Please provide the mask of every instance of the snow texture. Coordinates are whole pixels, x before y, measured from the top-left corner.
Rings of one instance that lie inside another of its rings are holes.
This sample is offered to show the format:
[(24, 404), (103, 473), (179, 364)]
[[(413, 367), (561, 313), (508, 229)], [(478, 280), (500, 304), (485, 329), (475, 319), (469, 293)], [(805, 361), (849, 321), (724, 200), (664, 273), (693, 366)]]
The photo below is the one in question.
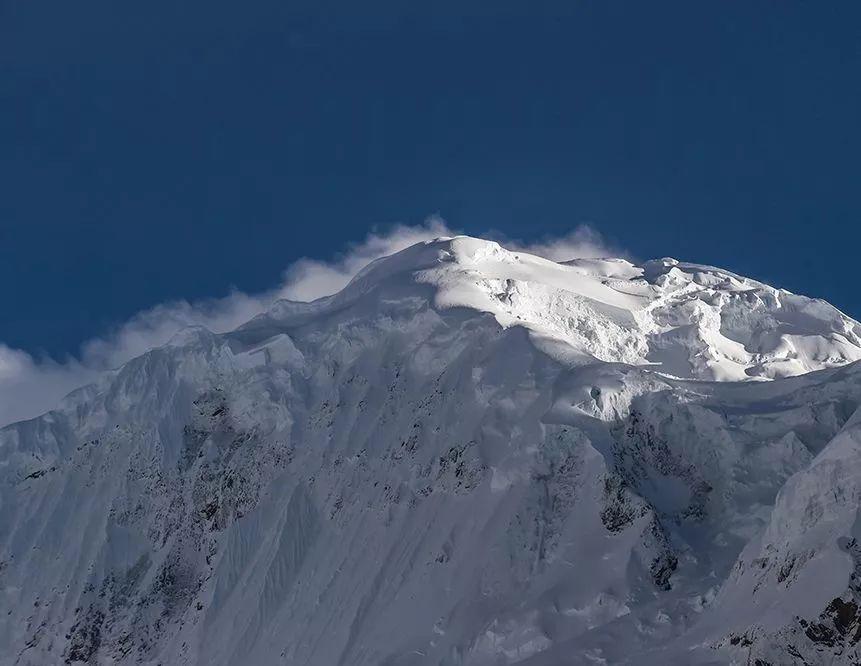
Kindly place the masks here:
[(619, 259), (581, 259), (560, 264), (465, 236), (422, 243), (368, 265), (342, 292), (310, 303), (281, 302), (232, 332), (218, 335), (194, 327), (70, 396), (53, 412), (0, 429), (0, 664), (278, 664), (328, 666), (635, 664), (857, 664), (861, 658), (861, 363), (861, 326), (823, 301), (799, 296), (722, 270), (665, 259), (638, 265)]

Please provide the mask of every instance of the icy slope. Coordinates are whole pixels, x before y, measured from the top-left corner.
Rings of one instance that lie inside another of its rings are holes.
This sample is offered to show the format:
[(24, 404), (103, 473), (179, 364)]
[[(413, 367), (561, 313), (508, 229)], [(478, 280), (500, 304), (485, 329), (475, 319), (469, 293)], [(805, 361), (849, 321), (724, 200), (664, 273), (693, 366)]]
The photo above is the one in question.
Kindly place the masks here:
[(462, 236), (421, 244), (372, 264), (339, 294), (310, 304), (282, 302), (229, 335), (190, 330), (69, 397), (56, 412), (0, 430), (0, 664), (438, 664), (745, 663), (750, 655), (774, 663), (852, 663), (857, 637), (855, 517), (859, 499), (861, 371), (860, 326), (830, 306), (715, 269), (663, 260), (639, 266), (620, 260), (579, 260), (562, 265)]

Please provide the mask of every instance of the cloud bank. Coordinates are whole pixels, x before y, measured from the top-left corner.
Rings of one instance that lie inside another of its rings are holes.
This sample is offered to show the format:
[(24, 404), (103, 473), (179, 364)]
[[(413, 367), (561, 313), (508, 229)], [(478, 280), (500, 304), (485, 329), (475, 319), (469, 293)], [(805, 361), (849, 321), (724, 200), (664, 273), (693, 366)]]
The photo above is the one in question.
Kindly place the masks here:
[[(236, 290), (223, 297), (194, 302), (177, 301), (160, 304), (139, 313), (104, 336), (84, 342), (78, 355), (60, 362), (49, 358), (38, 359), (24, 351), (0, 343), (0, 426), (20, 420), (34, 417), (52, 408), (69, 392), (93, 381), (105, 370), (115, 368), (148, 350), (165, 344), (179, 331), (190, 326), (202, 326), (216, 333), (229, 331), (244, 323), (279, 299), (308, 301), (335, 293), (345, 286), (358, 271), (372, 261), (422, 241), (457, 234), (440, 218), (434, 216), (421, 225), (409, 226), (399, 225), (382, 232), (373, 232), (364, 239), (328, 261), (308, 258), (299, 259), (285, 270), (280, 284), (262, 293), (251, 295)], [(621, 256), (620, 252), (608, 247), (600, 235), (591, 227), (581, 226), (563, 237), (546, 239), (532, 244), (501, 238), (506, 247), (560, 261), (578, 257)], [(499, 239), (502, 235), (491, 233), (482, 236)]]

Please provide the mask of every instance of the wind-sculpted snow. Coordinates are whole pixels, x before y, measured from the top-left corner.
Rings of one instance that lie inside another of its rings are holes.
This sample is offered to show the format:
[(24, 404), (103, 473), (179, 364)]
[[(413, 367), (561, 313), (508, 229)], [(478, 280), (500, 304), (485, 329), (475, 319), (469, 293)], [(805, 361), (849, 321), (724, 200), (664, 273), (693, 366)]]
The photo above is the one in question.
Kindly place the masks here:
[(437, 665), (682, 663), (851, 664), (861, 659), (861, 549), (857, 515), (861, 492), (861, 371), (860, 326), (830, 306), (716, 269), (663, 260), (638, 266), (622, 260), (580, 260), (559, 264), (464, 237), (424, 243), (373, 263), (339, 294), (311, 303), (282, 302), (230, 334), (218, 335), (194, 328), (68, 397), (56, 411), (0, 430), (0, 664), (183, 664)]

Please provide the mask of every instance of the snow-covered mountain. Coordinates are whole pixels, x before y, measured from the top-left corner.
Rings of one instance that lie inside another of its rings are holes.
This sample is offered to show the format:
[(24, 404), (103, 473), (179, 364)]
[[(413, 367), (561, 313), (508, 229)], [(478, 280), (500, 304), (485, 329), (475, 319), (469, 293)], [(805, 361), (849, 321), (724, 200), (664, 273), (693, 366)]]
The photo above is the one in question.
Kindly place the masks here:
[(425, 242), (371, 264), (339, 294), (310, 303), (282, 302), (227, 335), (193, 328), (69, 396), (55, 412), (0, 429), (0, 663), (377, 665), (626, 664), (853, 664), (861, 662), (861, 363), (861, 326), (827, 304), (713, 268), (664, 259), (637, 265), (618, 259), (553, 262), (470, 237)]

